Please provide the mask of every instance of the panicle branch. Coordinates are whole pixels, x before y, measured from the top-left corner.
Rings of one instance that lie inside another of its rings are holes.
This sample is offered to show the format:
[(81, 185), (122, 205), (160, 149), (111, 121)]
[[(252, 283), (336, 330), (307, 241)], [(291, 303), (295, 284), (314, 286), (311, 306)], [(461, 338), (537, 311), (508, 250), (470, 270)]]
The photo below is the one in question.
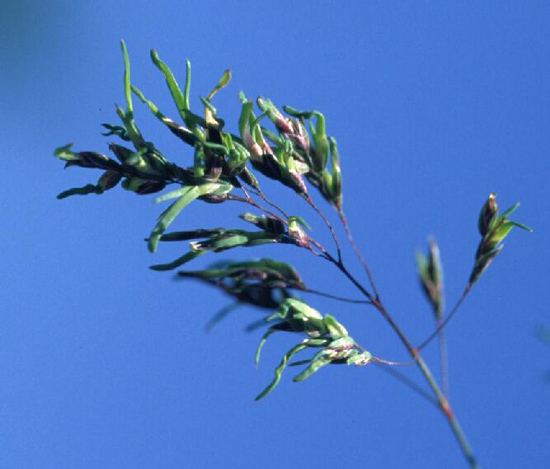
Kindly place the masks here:
[[(233, 303), (214, 316), (208, 324), (209, 329), (240, 305), (249, 305), (267, 313), (264, 319), (250, 324), (249, 330), (268, 324), (256, 352), (256, 364), (265, 341), (276, 332), (292, 333), (301, 339), (285, 354), (275, 370), (273, 381), (255, 398), (260, 400), (275, 388), (287, 366), (305, 366), (293, 381), (303, 381), (327, 365), (398, 364), (374, 356), (354, 340), (343, 325), (331, 315), (323, 315), (296, 296), (296, 292), (310, 293), (344, 302), (369, 304), (378, 311), (401, 341), (429, 385), (433, 398), (404, 376), (399, 378), (438, 407), (447, 420), (470, 466), (477, 467), (475, 459), (448, 401), (446, 380), (447, 373), (443, 329), (456, 312), (472, 288), (502, 248), (502, 241), (514, 226), (530, 231), (528, 227), (508, 219), (518, 204), (499, 215), (494, 193), (483, 206), (477, 223), (481, 239), (464, 293), (445, 319), (442, 274), (439, 250), (434, 240), (430, 241), (428, 255), (416, 253), (419, 281), (436, 317), (436, 330), (416, 349), (382, 303), (370, 269), (356, 244), (343, 210), (342, 181), (339, 152), (335, 138), (327, 135), (325, 116), (317, 110), (298, 110), (289, 106), (282, 106), (284, 113), (268, 98), (258, 97), (254, 102), (239, 92), (241, 107), (237, 135), (227, 130), (213, 103), (214, 97), (230, 83), (231, 71), (227, 69), (206, 97), (200, 97), (202, 108), (197, 114), (190, 108), (191, 64), (187, 60), (183, 90), (170, 69), (155, 50), (151, 50), (151, 60), (162, 76), (175, 105), (178, 117), (173, 119), (161, 110), (132, 82), (129, 57), (125, 43), (121, 41), (124, 66), (123, 83), (125, 107), (115, 106), (118, 124), (104, 123), (104, 135), (120, 140), (107, 145), (112, 156), (92, 151), (73, 151), (71, 144), (56, 148), (54, 155), (65, 162), (65, 166), (102, 170), (97, 182), (66, 190), (57, 196), (61, 199), (74, 195), (101, 194), (118, 186), (140, 195), (155, 194), (170, 188), (155, 199), (155, 203), (171, 202), (160, 214), (147, 240), (148, 251), (155, 252), (160, 242), (188, 242), (188, 250), (175, 260), (151, 266), (154, 271), (176, 270), (204, 254), (219, 253), (238, 248), (253, 248), (264, 245), (287, 245), (304, 249), (332, 263), (365, 298), (357, 300), (307, 287), (295, 268), (286, 263), (270, 258), (217, 262), (204, 269), (179, 271), (177, 277), (197, 280), (216, 288), (232, 298)], [(242, 213), (239, 217), (249, 228), (197, 228), (185, 231), (167, 231), (186, 207), (197, 201), (219, 205), (229, 201), (243, 203), (257, 212)], [(310, 227), (302, 217), (284, 210), (266, 196), (259, 185), (265, 178), (289, 189), (305, 200), (328, 228), (336, 248), (335, 256), (309, 234)], [(135, 121), (134, 95), (189, 151), (187, 163), (174, 162), (145, 137)], [(312, 188), (332, 207), (339, 218), (349, 241), (368, 278), (370, 291), (351, 274), (344, 262), (336, 230), (312, 199)], [(441, 345), (443, 393), (419, 352), (438, 334)], [(314, 353), (306, 359), (291, 363), (295, 355), (310, 350)]]

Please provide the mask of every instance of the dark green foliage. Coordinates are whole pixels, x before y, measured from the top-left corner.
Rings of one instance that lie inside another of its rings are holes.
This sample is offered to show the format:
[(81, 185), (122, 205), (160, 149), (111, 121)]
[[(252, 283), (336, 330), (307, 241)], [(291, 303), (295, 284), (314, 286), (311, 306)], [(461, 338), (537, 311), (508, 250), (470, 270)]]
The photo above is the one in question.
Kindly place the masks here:
[(441, 314), (443, 303), (443, 272), (440, 257), (440, 253), (436, 242), (433, 238), (429, 240), (429, 246), (428, 255), (426, 256), (419, 251), (415, 251), (419, 279), (423, 290), (427, 298), (431, 305), (436, 316)]
[(308, 348), (319, 349), (310, 359), (301, 361), (297, 364), (305, 364), (309, 365), (301, 372), (292, 379), (297, 382), (305, 380), (321, 368), (329, 364), (343, 364), (361, 366), (369, 364), (373, 359), (372, 355), (357, 344), (349, 335), (346, 329), (334, 318), (328, 315), (323, 316), (318, 312), (306, 304), (296, 299), (290, 298), (281, 303), (276, 313), (266, 318), (266, 322), (278, 321), (269, 328), (261, 340), (256, 353), (256, 363), (258, 364), (261, 350), (268, 337), (279, 331), (299, 334), (305, 337), (301, 342), (290, 349), (283, 357), (282, 361), (276, 369), (273, 381), (257, 396), (255, 400), (260, 400), (272, 391), (280, 381), (283, 372), (291, 358), (298, 353)]
[[(317, 110), (302, 111), (283, 105), (284, 115), (268, 98), (258, 97), (254, 103), (239, 92), (241, 107), (237, 135), (227, 131), (212, 102), (215, 95), (229, 84), (232, 73), (227, 69), (208, 95), (200, 98), (203, 108), (197, 115), (190, 108), (191, 64), (187, 61), (183, 91), (179, 86), (175, 76), (156, 51), (151, 50), (151, 60), (161, 73), (178, 113), (179, 123), (166, 115), (131, 82), (129, 58), (125, 44), (121, 42), (124, 63), (123, 84), (125, 107), (115, 106), (120, 125), (103, 124), (105, 136), (119, 138), (119, 143), (110, 142), (109, 149), (114, 158), (92, 151), (73, 152), (71, 144), (56, 149), (54, 155), (65, 162), (65, 167), (77, 166), (102, 171), (97, 183), (67, 190), (58, 195), (60, 199), (75, 195), (101, 194), (118, 186), (140, 195), (157, 193), (169, 187), (169, 191), (157, 197), (155, 203), (171, 201), (170, 205), (161, 213), (147, 241), (148, 250), (155, 253), (159, 242), (189, 241), (189, 250), (171, 262), (151, 266), (153, 270), (163, 271), (175, 269), (207, 253), (218, 253), (238, 248), (275, 244), (284, 244), (305, 249), (332, 263), (356, 285), (370, 303), (388, 319), (388, 314), (381, 304), (368, 268), (358, 252), (375, 294), (370, 294), (346, 269), (340, 256), (340, 248), (333, 228), (313, 202), (308, 185), (312, 186), (337, 212), (353, 246), (353, 240), (342, 209), (342, 177), (336, 140), (327, 134), (325, 116)], [(256, 362), (267, 338), (276, 332), (288, 332), (300, 337), (300, 342), (284, 354), (272, 381), (255, 399), (261, 399), (277, 385), (286, 366), (306, 366), (293, 380), (303, 381), (328, 364), (365, 365), (373, 361), (382, 362), (356, 343), (341, 324), (330, 315), (323, 315), (292, 295), (293, 290), (323, 294), (307, 288), (293, 266), (272, 259), (219, 262), (205, 269), (178, 272), (178, 279), (194, 279), (208, 284), (222, 291), (234, 300), (234, 304), (218, 313), (209, 325), (216, 323), (236, 305), (250, 305), (269, 312), (263, 323), (269, 325), (258, 347)], [(234, 201), (248, 204), (262, 214), (246, 212), (239, 216), (243, 221), (253, 226), (254, 230), (210, 228), (165, 233), (186, 206), (196, 201), (217, 204)], [(260, 174), (292, 190), (316, 210), (331, 231), (338, 251), (338, 260), (307, 233), (310, 228), (302, 217), (286, 214), (266, 197), (256, 176)], [(466, 293), (502, 248), (501, 242), (514, 226), (529, 230), (524, 225), (508, 220), (508, 216), (517, 208), (517, 204), (500, 216), (493, 193), (481, 210), (478, 226), (482, 239), (479, 245)], [(174, 163), (146, 138), (136, 123), (132, 98), (133, 94), (174, 135), (189, 148), (188, 159), (177, 157), (184, 165)], [(422, 287), (436, 314), (442, 314), (442, 271), (437, 244), (431, 240), (427, 256), (417, 252), (418, 273)], [(397, 331), (409, 352), (419, 364), (416, 352), (390, 318), (389, 324)], [(316, 351), (311, 358), (293, 363), (288, 363), (295, 355), (307, 349)], [(423, 364), (421, 369), (433, 389), (438, 388)], [(270, 205), (269, 210), (253, 200)], [(347, 300), (324, 293), (329, 298)]]
[(178, 278), (196, 279), (221, 290), (232, 297), (238, 305), (248, 305), (269, 310), (277, 309), (282, 302), (291, 296), (290, 290), (305, 290), (306, 288), (297, 272), (288, 264), (270, 259), (262, 259), (242, 262), (224, 261), (211, 265), (208, 269), (193, 271), (178, 271)]
[(482, 238), (477, 249), (475, 259), (475, 263), (469, 279), (469, 285), (473, 285), (480, 277), (504, 246), (500, 243), (509, 233), (514, 226), (530, 232), (533, 230), (522, 224), (509, 220), (508, 216), (512, 214), (519, 206), (519, 202), (505, 211), (502, 215), (498, 216), (498, 206), (495, 201), (496, 195), (492, 193), (482, 208), (479, 219), (478, 226)]

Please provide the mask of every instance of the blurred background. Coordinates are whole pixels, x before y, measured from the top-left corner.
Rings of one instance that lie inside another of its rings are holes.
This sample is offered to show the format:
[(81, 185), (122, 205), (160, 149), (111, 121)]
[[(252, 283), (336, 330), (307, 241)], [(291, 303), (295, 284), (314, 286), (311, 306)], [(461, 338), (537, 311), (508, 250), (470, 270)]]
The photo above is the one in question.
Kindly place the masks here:
[[(185, 58), (193, 63), (192, 106), (199, 111), (198, 95), (206, 95), (227, 67), (233, 70), (233, 82), (215, 98), (215, 107), (234, 132), (240, 108), (239, 91), (303, 109), (320, 109), (327, 118), (327, 132), (338, 139), (344, 178), (344, 206), (359, 245), (371, 265), (383, 300), (414, 344), (421, 342), (433, 328), (433, 317), (418, 285), (412, 249), (425, 246), (427, 235), (435, 235), (441, 247), (448, 307), (458, 299), (469, 274), (478, 242), (477, 217), (482, 204), (493, 190), (503, 210), (520, 199), (522, 205), (513, 218), (535, 228), (533, 235), (515, 229), (506, 240), (506, 246), (472, 292), (448, 330), (451, 402), (480, 461), (487, 468), (547, 467), (550, 456), (550, 386), (544, 375), (550, 364), (550, 348), (535, 336), (538, 325), (550, 325), (548, 181), (550, 137), (550, 3), (541, 1), (429, 2), (167, 2), (94, 2), (3, 0), (0, 5), (0, 110), (2, 229), (0, 360), (0, 468), (351, 467), (465, 467), (465, 463), (445, 420), (430, 404), (377, 367), (328, 367), (302, 384), (292, 383), (289, 369), (273, 394), (257, 404), (252, 399), (272, 379), (273, 369), (296, 338), (275, 335), (266, 345), (258, 370), (252, 359), (262, 331), (246, 334), (243, 327), (262, 316), (252, 309), (241, 308), (208, 334), (204, 325), (229, 299), (193, 282), (174, 282), (172, 274), (149, 271), (148, 266), (178, 257), (187, 246), (161, 246), (153, 257), (143, 242), (163, 207), (123, 190), (56, 201), (60, 191), (95, 181), (99, 174), (76, 168), (66, 170), (51, 156), (54, 148), (74, 141), (76, 150), (106, 151), (113, 137), (101, 137), (101, 122), (117, 123), (113, 104), (123, 104), (120, 38), (125, 38), (132, 63), (132, 81), (173, 118), (177, 116), (163, 79), (148, 57), (153, 46), (183, 82)], [(397, 361), (409, 360), (401, 344), (375, 310), (308, 296), (311, 306), (339, 317), (356, 340), (378, 356)], [(352, 287), (330, 266), (295, 248), (277, 246), (201, 257), (192, 269), (226, 258), (277, 256), (294, 263), (309, 287), (357, 297)], [(246, 227), (237, 217), (241, 206), (195, 204), (184, 211), (173, 228)], [(164, 153), (183, 165), (191, 163), (191, 153), (136, 101), (136, 119), (142, 130)], [(304, 203), (287, 191), (263, 180), (266, 193), (312, 223), (315, 236), (330, 244), (327, 233)], [(435, 371), (439, 368), (436, 342), (424, 353)], [(348, 247), (344, 256), (354, 273), (363, 275)], [(399, 370), (423, 386), (418, 370), (412, 367)]]

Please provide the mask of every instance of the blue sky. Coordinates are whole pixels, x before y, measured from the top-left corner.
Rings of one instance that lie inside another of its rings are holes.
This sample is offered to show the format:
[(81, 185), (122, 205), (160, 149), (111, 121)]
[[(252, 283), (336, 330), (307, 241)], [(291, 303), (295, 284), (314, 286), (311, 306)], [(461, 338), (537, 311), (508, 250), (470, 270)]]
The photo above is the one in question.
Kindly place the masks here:
[[(74, 141), (77, 149), (108, 151), (99, 124), (116, 121), (113, 103), (123, 103), (119, 38), (125, 38), (131, 55), (133, 81), (163, 109), (173, 109), (161, 76), (148, 59), (153, 46), (181, 78), (185, 58), (192, 60), (194, 108), (226, 68), (233, 69), (233, 83), (215, 98), (218, 111), (235, 131), (239, 110), (238, 91), (270, 97), (275, 103), (322, 110), (327, 118), (327, 131), (338, 139), (344, 178), (344, 205), (359, 245), (370, 263), (385, 304), (415, 344), (431, 332), (433, 319), (416, 281), (413, 249), (435, 234), (442, 252), (448, 306), (458, 298), (470, 271), (478, 241), (477, 214), (488, 193), (495, 191), (502, 209), (521, 200), (515, 219), (534, 227), (535, 233), (513, 232), (448, 329), (451, 402), (483, 467), (547, 467), (550, 456), (550, 385), (543, 377), (550, 364), (550, 349), (534, 337), (537, 325), (549, 324), (548, 192), (550, 135), (550, 5), (544, 1), (426, 2), (153, 2), (7, 1), (0, 4), (0, 67), (3, 206), (0, 351), (0, 467), (4, 468), (357, 467), (466, 467), (444, 418), (428, 403), (378, 368), (328, 367), (304, 383), (292, 384), (290, 371), (273, 394), (257, 404), (252, 399), (266, 384), (292, 338), (275, 336), (267, 345), (259, 369), (254, 368), (253, 355), (261, 333), (247, 334), (242, 329), (260, 315), (242, 308), (208, 334), (203, 330), (207, 320), (229, 300), (197, 283), (174, 282), (171, 275), (149, 271), (148, 266), (178, 256), (183, 246), (161, 247), (153, 257), (143, 242), (161, 209), (151, 199), (121, 191), (57, 201), (54, 196), (64, 189), (94, 181), (96, 174), (73, 168), (66, 171), (52, 156), (53, 148)], [(406, 351), (373, 309), (309, 297), (312, 307), (339, 317), (356, 340), (380, 357), (407, 361)], [(354, 297), (353, 288), (328, 265), (288, 246), (236, 253), (237, 257), (278, 256), (295, 264), (310, 287)], [(238, 207), (193, 204), (177, 220), (177, 228), (241, 226)], [(142, 108), (136, 108), (139, 126), (174, 160), (186, 165), (192, 156)], [(266, 191), (312, 223), (315, 235), (329, 243), (326, 232), (303, 203), (266, 181)], [(437, 371), (437, 346), (426, 349), (426, 358)], [(421, 375), (412, 367), (399, 370), (422, 385)], [(361, 275), (349, 248), (344, 259)], [(196, 267), (229, 255), (197, 261)]]

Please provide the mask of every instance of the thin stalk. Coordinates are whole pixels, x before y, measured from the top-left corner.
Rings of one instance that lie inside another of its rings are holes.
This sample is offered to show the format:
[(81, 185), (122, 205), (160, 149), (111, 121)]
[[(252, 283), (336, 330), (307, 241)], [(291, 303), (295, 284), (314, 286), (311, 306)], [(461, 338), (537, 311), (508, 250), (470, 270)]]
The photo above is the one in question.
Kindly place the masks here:
[(438, 401), (440, 409), (446, 418), (454, 434), (465, 457), (471, 468), (476, 469), (479, 467), (462, 429), (457, 419), (451, 409), (448, 401), (439, 389), (429, 369), (417, 351), (413, 350), (416, 355), (415, 360), (428, 382)]
[[(412, 362), (397, 362), (384, 359), (374, 356), (373, 355), (372, 360), (374, 363), (383, 364), (391, 366), (410, 366), (414, 363)], [(366, 350), (362, 348), (361, 346), (361, 349)]]
[[(248, 194), (244, 188), (242, 188), (244, 193), (245, 193), (246, 197), (241, 197), (229, 194), (227, 200), (230, 200), (248, 204), (254, 207), (268, 215), (278, 220), (285, 225), (289, 225), (288, 224), (287, 220), (283, 219), (271, 211), (263, 207), (254, 201)], [(312, 238), (308, 236), (310, 243), (306, 248), (314, 255), (322, 257), (327, 260), (333, 259), (324, 247), (318, 242)], [(311, 245), (315, 246), (319, 251), (319, 253), (314, 250)], [(268, 203), (267, 199), (263, 199)], [(278, 210), (283, 213), (279, 208)]]
[[(318, 244), (315, 244), (313, 242), (312, 242), (305, 248), (308, 250), (313, 254), (319, 257), (321, 257), (325, 259), (327, 259), (325, 254), (324, 253), (321, 249), (319, 249)], [(312, 244), (321, 252), (316, 252), (311, 245)], [(311, 242), (311, 238), (309, 238)]]
[(446, 339), (444, 330), (441, 326), (443, 319), (444, 313), (443, 308), (440, 304), (435, 312), (436, 320), (436, 326), (439, 330), (438, 335), (439, 350), (440, 362), (441, 384), (442, 390), (445, 395), (449, 400), (448, 363), (448, 359)]
[(317, 295), (339, 301), (348, 303), (357, 304), (372, 304), (372, 302), (368, 300), (359, 300), (342, 297), (323, 292), (312, 289), (305, 287), (307, 288), (296, 288), (296, 290)]
[(414, 382), (404, 375), (390, 366), (382, 366), (384, 364), (373, 362), (378, 365), (378, 368), (382, 370), (396, 379), (408, 387), (414, 392), (438, 409), (439, 407), (437, 400), (433, 396), (427, 392)]
[(463, 454), (471, 468), (478, 468), (476, 460), (458, 421), (451, 409), (449, 401), (440, 389), (429, 368), (423, 359), (418, 350), (413, 347), (404, 333), (381, 303), (379, 299), (373, 298), (371, 294), (353, 277), (342, 263), (332, 258), (331, 263), (332, 261), (347, 278), (371, 301), (375, 307), (398, 336), (404, 346), (419, 368), (436, 398), (439, 408), (449, 424), (455, 436)]
[(451, 311), (448, 315), (437, 327), (428, 338), (423, 341), (417, 348), (418, 352), (419, 351), (426, 347), (444, 328), (452, 318), (458, 310), (461, 305), (466, 298), (473, 285), (468, 283), (464, 291), (459, 299)]
[(331, 262), (336, 262), (334, 259), (322, 245), (311, 237), (308, 237), (311, 245), (315, 246), (320, 252), (323, 258)]
[(283, 219), (274, 213), (267, 209), (261, 206), (257, 203), (245, 192), (246, 196), (245, 198), (230, 194), (228, 196), (228, 200), (236, 201), (249, 204), (254, 207), (272, 217), (278, 220), (287, 226), (287, 221)]
[(342, 208), (335, 209), (345, 230), (348, 240), (354, 251), (357, 258), (361, 264), (366, 274), (376, 299), (380, 299), (380, 297), (377, 289), (371, 272), (366, 261), (362, 255), (355, 242), (348, 222)]
[(261, 198), (266, 203), (283, 215), (284, 217), (288, 219), (288, 214), (284, 211), (277, 205), (268, 198), (262, 191), (256, 190), (251, 190), (254, 194)]
[(412, 346), (402, 331), (379, 301), (375, 301), (375, 306), (396, 333), (409, 353), (420, 369), (428, 384), (432, 390), (438, 402), (439, 408), (447, 420), (459, 444), (464, 456), (472, 468), (478, 468), (476, 460), (458, 421), (451, 409), (449, 402), (438, 386), (429, 368), (421, 356), (418, 350)]
[(342, 261), (341, 247), (334, 229), (328, 220), (324, 215), (314, 203), (308, 194), (302, 194), (302, 196), (310, 206), (318, 215), (322, 220), (329, 230), (335, 244), (337, 251), (338, 262), (341, 263)]
[[(323, 220), (329, 229), (337, 248), (338, 258), (337, 260), (318, 243), (311, 239), (312, 244), (318, 248), (324, 257), (335, 265), (377, 309), (399, 338), (419, 368), (435, 396), (439, 408), (447, 420), (458, 442), (464, 456), (472, 468), (478, 468), (476, 460), (457, 419), (452, 411), (448, 400), (437, 384), (429, 368), (419, 353), (420, 348), (432, 340), (451, 318), (467, 295), (471, 286), (468, 286), (457, 304), (435, 333), (417, 349), (412, 346), (405, 335), (381, 303), (368, 266), (366, 269), (375, 297), (362, 286), (345, 267), (342, 261), (340, 246), (333, 228), (328, 221), (307, 195), (303, 197)], [(278, 216), (254, 202), (250, 197), (246, 199), (235, 196), (230, 196), (230, 200), (236, 200), (247, 203), (280, 220)], [(343, 224), (347, 229), (349, 242), (355, 245), (345, 217), (343, 217)], [(367, 265), (356, 246), (358, 258), (363, 259), (364, 266)]]

